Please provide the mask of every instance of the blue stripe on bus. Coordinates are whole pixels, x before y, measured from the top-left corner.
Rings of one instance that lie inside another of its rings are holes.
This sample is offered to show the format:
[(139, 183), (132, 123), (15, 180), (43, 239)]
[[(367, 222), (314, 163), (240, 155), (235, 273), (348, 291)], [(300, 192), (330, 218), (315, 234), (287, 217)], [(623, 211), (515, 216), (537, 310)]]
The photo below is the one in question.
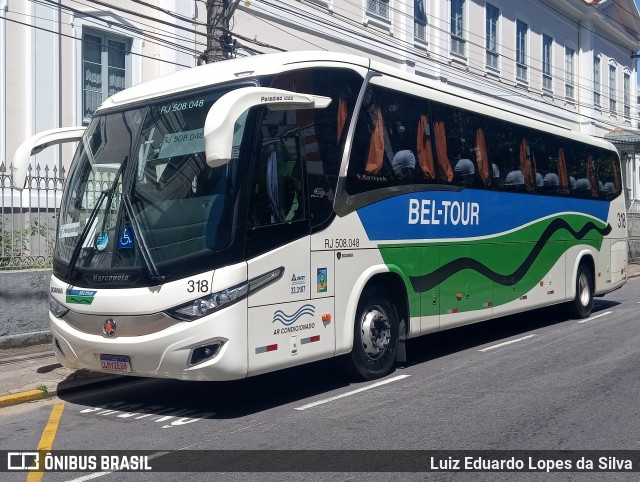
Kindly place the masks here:
[(366, 232), (370, 240), (392, 240), (466, 238), (494, 235), (518, 228), (526, 224), (546, 217), (569, 212), (584, 214), (606, 223), (609, 209), (609, 202), (596, 200), (554, 196), (539, 196), (491, 191), (465, 189), (459, 192), (443, 191), (427, 191), (405, 194), (386, 199), (366, 206), (357, 211)]

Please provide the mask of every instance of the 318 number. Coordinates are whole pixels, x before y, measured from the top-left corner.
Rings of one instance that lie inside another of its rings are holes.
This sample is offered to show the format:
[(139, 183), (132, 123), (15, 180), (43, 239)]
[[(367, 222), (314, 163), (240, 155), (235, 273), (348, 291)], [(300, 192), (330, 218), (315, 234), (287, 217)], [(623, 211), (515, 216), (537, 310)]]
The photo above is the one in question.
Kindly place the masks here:
[(196, 292), (201, 293), (205, 293), (209, 291), (208, 282), (207, 280), (190, 280), (189, 279), (188, 284), (187, 292), (191, 293)]

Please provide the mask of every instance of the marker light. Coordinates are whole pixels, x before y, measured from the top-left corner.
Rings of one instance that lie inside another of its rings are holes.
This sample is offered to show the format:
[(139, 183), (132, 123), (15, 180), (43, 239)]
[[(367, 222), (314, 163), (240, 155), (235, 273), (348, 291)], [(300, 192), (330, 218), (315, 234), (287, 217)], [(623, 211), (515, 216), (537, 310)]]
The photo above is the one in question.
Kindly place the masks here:
[(211, 294), (181, 305), (166, 311), (167, 315), (179, 320), (186, 321), (193, 321), (210, 314), (224, 307), (230, 306), (271, 283), (277, 281), (281, 277), (284, 272), (284, 266), (276, 269), (233, 287)]
[(70, 309), (59, 302), (52, 296), (50, 294), (49, 299), (49, 310), (56, 318), (60, 318), (66, 314)]

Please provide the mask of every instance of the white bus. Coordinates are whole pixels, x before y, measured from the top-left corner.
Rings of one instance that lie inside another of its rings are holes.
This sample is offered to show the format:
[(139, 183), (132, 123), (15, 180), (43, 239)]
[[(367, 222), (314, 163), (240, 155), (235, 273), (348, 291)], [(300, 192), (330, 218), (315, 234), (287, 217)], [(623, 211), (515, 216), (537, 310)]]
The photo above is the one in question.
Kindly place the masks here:
[[(356, 56), (319, 52), (295, 52), (231, 60), (187, 70), (121, 91), (101, 104), (87, 127), (48, 131), (24, 142), (14, 158), (14, 181), (23, 187), (29, 156), (43, 146), (71, 140), (80, 140), (68, 177), (60, 211), (50, 290), (50, 323), (55, 354), (65, 367), (188, 380), (236, 379), (340, 355), (360, 378), (371, 379), (386, 375), (404, 354), (404, 339), (548, 305), (565, 303), (576, 317), (589, 317), (594, 298), (620, 287), (626, 282), (627, 234), (619, 157), (611, 144), (545, 123), (525, 111), (495, 107), (490, 100)], [(96, 175), (108, 171), (108, 182), (95, 183)]]

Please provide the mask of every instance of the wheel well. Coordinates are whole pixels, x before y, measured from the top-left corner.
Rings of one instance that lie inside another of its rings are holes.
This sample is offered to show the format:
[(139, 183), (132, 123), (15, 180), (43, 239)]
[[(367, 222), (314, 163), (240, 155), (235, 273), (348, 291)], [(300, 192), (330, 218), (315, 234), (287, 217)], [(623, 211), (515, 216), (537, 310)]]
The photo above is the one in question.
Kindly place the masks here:
[(401, 277), (395, 273), (381, 273), (372, 277), (367, 283), (363, 291), (368, 289), (374, 286), (379, 287), (389, 294), (398, 312), (398, 320), (405, 320), (406, 326), (406, 334), (410, 333), (409, 327), (410, 323), (408, 300), (405, 284)]
[(584, 265), (589, 269), (591, 276), (592, 281), (594, 284), (594, 289), (595, 287), (595, 264), (593, 258), (589, 255), (587, 254), (581, 258), (578, 264), (578, 269), (580, 265)]

